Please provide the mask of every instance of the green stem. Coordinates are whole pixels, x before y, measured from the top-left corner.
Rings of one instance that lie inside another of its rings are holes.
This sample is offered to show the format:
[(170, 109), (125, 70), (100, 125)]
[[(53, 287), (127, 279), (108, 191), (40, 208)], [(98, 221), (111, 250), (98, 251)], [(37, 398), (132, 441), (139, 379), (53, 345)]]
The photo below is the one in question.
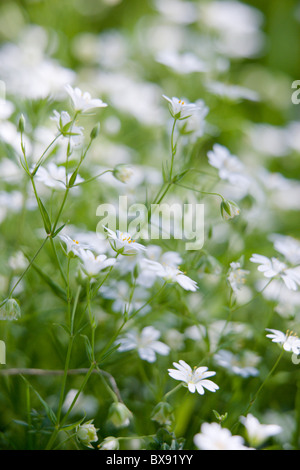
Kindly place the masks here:
[(10, 291), (7, 298), (0, 304), (0, 308), (1, 307), (6, 303), (7, 299), (11, 297), (14, 291), (18, 285), (24, 277), (29, 270), (32, 265), (40, 252), (42, 250), (48, 239), (48, 237), (46, 237), (42, 244), (33, 257), (27, 267), (21, 275), (20, 277), (13, 287)]

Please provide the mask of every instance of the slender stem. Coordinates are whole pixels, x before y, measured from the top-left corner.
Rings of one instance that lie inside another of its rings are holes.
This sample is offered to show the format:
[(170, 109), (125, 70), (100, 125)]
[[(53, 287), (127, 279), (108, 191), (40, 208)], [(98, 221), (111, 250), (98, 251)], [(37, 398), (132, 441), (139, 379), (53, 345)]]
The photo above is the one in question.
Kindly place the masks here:
[(56, 228), (59, 221), (59, 219), (63, 210), (66, 200), (67, 199), (70, 188), (68, 187), (67, 187), (65, 192), (63, 200), (58, 213), (52, 229), (52, 233), (54, 233)]
[(172, 179), (172, 175), (173, 169), (174, 159), (176, 152), (176, 145), (174, 145), (174, 133), (176, 125), (177, 120), (178, 119), (174, 118), (173, 127), (172, 125), (171, 140), (171, 161), (170, 176), (170, 180)]
[(198, 189), (187, 186), (179, 183), (175, 183), (176, 185), (184, 188), (190, 190), (197, 192), (201, 194), (217, 196), (224, 200), (224, 198), (221, 194), (214, 192), (210, 192), (198, 190)]
[(66, 286), (68, 285), (68, 281), (66, 276), (62, 268), (61, 263), (59, 259), (55, 245), (55, 243), (52, 237), (50, 237), (50, 241), (54, 254), (59, 270), (63, 280)]
[(60, 397), (58, 409), (57, 414), (57, 421), (59, 424), (60, 420), (63, 402), (65, 395), (65, 390), (68, 372), (73, 344), (74, 340), (74, 336), (70, 336), (68, 346), (65, 364), (64, 373), (62, 381)]
[[(29, 263), (27, 267), (21, 275), (20, 277), (8, 294), (8, 298), (10, 298), (18, 285), (24, 277), (29, 270), (32, 265), (40, 252), (42, 250), (48, 239), (48, 237), (46, 237), (42, 244), (35, 254), (34, 256)], [(7, 300), (6, 298), (0, 305), (1, 308), (4, 305)]]

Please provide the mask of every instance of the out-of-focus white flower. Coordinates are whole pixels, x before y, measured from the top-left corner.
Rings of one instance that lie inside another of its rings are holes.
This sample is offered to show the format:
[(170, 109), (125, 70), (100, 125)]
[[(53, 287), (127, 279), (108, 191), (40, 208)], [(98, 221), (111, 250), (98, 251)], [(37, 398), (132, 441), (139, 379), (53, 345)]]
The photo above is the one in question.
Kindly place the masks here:
[[(80, 415), (84, 411), (87, 417), (95, 416), (97, 412), (99, 407), (99, 403), (97, 398), (92, 395), (87, 395), (81, 392), (78, 396), (76, 401), (70, 413), (72, 415)], [(63, 403), (62, 410), (66, 413), (69, 409), (72, 404), (74, 399), (77, 395), (79, 391), (78, 389), (70, 389), (66, 395), (65, 399)]]
[(78, 426), (76, 430), (76, 436), (81, 443), (90, 448), (94, 448), (93, 447), (90, 443), (94, 442), (98, 441), (97, 430), (93, 424), (92, 425), (93, 420), (90, 420), (83, 424)]
[(288, 333), (283, 333), (282, 331), (274, 329), (267, 329), (265, 330), (270, 332), (271, 333), (266, 335), (266, 337), (270, 338), (273, 342), (281, 344), (284, 350), (290, 352), (292, 352), (297, 355), (300, 354), (300, 339), (293, 332), (289, 331), (286, 332)]
[(149, 269), (153, 271), (157, 276), (162, 278), (167, 282), (175, 282), (177, 283), (186, 290), (195, 292), (198, 287), (196, 282), (184, 274), (184, 273), (174, 266), (166, 264), (162, 264), (158, 262), (150, 260), (144, 259), (144, 267)]
[(13, 104), (9, 101), (5, 99), (1, 98), (0, 99), (0, 119), (4, 119), (3, 120), (7, 119), (11, 116), (14, 111), (15, 108)]
[(258, 368), (254, 367), (260, 359), (260, 358), (250, 351), (245, 353), (242, 357), (235, 355), (230, 351), (224, 350), (220, 350), (215, 354), (214, 358), (217, 363), (228, 370), (230, 370), (235, 374), (240, 376), (246, 378), (250, 376), (257, 376), (259, 373)]
[(114, 265), (117, 259), (111, 258), (107, 258), (107, 256), (103, 254), (95, 255), (92, 251), (83, 249), (82, 248), (78, 250), (77, 254), (80, 259), (82, 263), (82, 268), (85, 274), (89, 277), (95, 277), (103, 270), (110, 266)]
[(239, 101), (245, 99), (251, 101), (259, 101), (260, 97), (256, 91), (237, 85), (231, 85), (216, 81), (209, 81), (206, 85), (206, 89), (211, 93), (217, 96), (223, 97), (235, 101)]
[(261, 12), (255, 8), (238, 1), (226, 0), (216, 0), (214, 1), (201, 3), (200, 10), (200, 21), (213, 30), (216, 35), (215, 43), (215, 48), (221, 53), (230, 57), (239, 58), (256, 56), (260, 51), (264, 42), (264, 38), (260, 28), (263, 20), (263, 16)]
[(128, 332), (126, 336), (117, 340), (117, 343), (121, 345), (118, 350), (121, 352), (136, 349), (141, 359), (146, 361), (152, 363), (156, 361), (156, 353), (164, 356), (169, 354), (170, 347), (158, 340), (160, 336), (160, 332), (152, 326), (144, 328), (139, 335), (135, 330)]
[(178, 119), (181, 120), (186, 119), (199, 109), (199, 105), (197, 105), (194, 103), (187, 103), (183, 100), (176, 97), (174, 97), (170, 98), (163, 94), (163, 98), (169, 103), (169, 108), (171, 115), (174, 119)]
[(167, 20), (175, 23), (182, 24), (191, 24), (197, 20), (197, 13), (196, 6), (193, 2), (189, 1), (173, 0), (165, 0), (162, 2), (159, 0), (155, 0), (155, 5), (157, 9), (161, 14), (165, 16)]
[(203, 100), (198, 100), (194, 103), (197, 105), (197, 109), (188, 119), (183, 122), (180, 122), (179, 128), (181, 133), (185, 135), (189, 135), (192, 142), (201, 137), (202, 137), (205, 131), (205, 123), (206, 125), (205, 119), (209, 111), (209, 109)]
[(244, 440), (241, 436), (235, 435), (233, 436), (229, 430), (225, 428), (222, 428), (220, 424), (216, 423), (203, 423), (201, 427), (201, 432), (194, 436), (194, 442), (197, 447), (201, 450), (249, 450), (249, 448), (244, 445)]
[[(37, 181), (41, 182), (50, 188), (61, 190), (66, 189), (66, 182), (68, 183), (69, 178), (66, 174), (66, 168), (63, 166), (57, 166), (54, 162), (50, 162), (46, 168), (40, 166), (37, 171), (35, 177)], [(77, 174), (74, 184), (82, 182), (84, 180)]]
[(64, 87), (71, 98), (74, 109), (77, 112), (81, 112), (83, 113), (95, 108), (107, 107), (107, 104), (100, 99), (93, 99), (89, 92), (82, 92), (78, 87), (72, 88), (69, 84)]
[(161, 63), (169, 67), (179, 74), (183, 75), (188, 74), (195, 72), (208, 72), (208, 67), (206, 63), (194, 54), (189, 52), (190, 53), (179, 54), (174, 51), (160, 51), (156, 56), (157, 62)]
[(249, 274), (248, 270), (241, 269), (241, 264), (238, 262), (233, 262), (231, 263), (230, 264), (230, 268), (228, 272), (227, 278), (233, 291), (236, 293), (244, 286), (246, 279), (247, 274)]
[(48, 37), (45, 29), (36, 25), (31, 25), (25, 27), (20, 33), (18, 44), (7, 42), (2, 45), (0, 49), (0, 71), (1, 79), (5, 82), (7, 93), (27, 99), (44, 99), (50, 96), (56, 99), (61, 99), (61, 90), (65, 84), (73, 82), (76, 75), (74, 71), (63, 67), (55, 60), (47, 55), (47, 50)]
[(173, 266), (175, 269), (182, 262), (182, 258), (178, 253), (174, 251), (170, 251), (163, 253), (162, 248), (157, 245), (148, 245), (146, 253), (142, 256), (137, 258), (138, 271), (137, 284), (146, 287), (150, 287), (154, 284), (156, 277), (156, 272), (148, 269), (147, 260), (156, 261), (160, 263), (164, 266), (165, 265)]
[(172, 363), (177, 369), (168, 369), (169, 376), (177, 380), (179, 380), (187, 384), (189, 390), (192, 394), (196, 391), (203, 396), (205, 387), (208, 391), (214, 392), (219, 389), (219, 386), (212, 381), (206, 379), (217, 374), (213, 371), (208, 371), (208, 367), (201, 367), (192, 369), (185, 361), (179, 359), (179, 363)]
[[(122, 280), (118, 281), (114, 280), (108, 285), (103, 285), (101, 289), (101, 295), (105, 298), (113, 300), (112, 309), (115, 312), (122, 312), (126, 311), (130, 315), (134, 310), (139, 310), (142, 316), (150, 310), (150, 306), (145, 304), (149, 298), (149, 294), (147, 290), (143, 287), (137, 286), (134, 290), (132, 297), (130, 298), (131, 289), (127, 282)], [(132, 257), (126, 257), (129, 261)], [(119, 268), (119, 261), (117, 265)]]
[(113, 241), (114, 245), (114, 249), (117, 251), (122, 251), (122, 254), (136, 254), (137, 252), (146, 250), (146, 248), (142, 245), (133, 240), (128, 232), (120, 232), (118, 229), (116, 232), (106, 227), (104, 227), (108, 235), (108, 238)]
[(28, 265), (28, 261), (24, 255), (21, 251), (19, 251), (17, 252), (9, 258), (8, 263), (8, 264), (14, 271), (18, 271), (25, 270)]
[(275, 250), (282, 254), (288, 262), (294, 265), (300, 264), (300, 241), (292, 237), (278, 234), (274, 234), (269, 237), (274, 243)]
[(275, 258), (274, 257), (270, 259), (265, 256), (257, 254), (253, 254), (249, 261), (259, 264), (258, 271), (263, 272), (265, 277), (272, 278), (278, 275), (283, 280), (287, 288), (291, 290), (296, 290), (300, 284), (300, 266), (290, 268), (284, 263)]
[(269, 425), (261, 424), (258, 419), (251, 414), (246, 415), (248, 416), (241, 416), (240, 419), (241, 423), (245, 426), (247, 435), (247, 439), (251, 446), (255, 447), (259, 446), (263, 443), (270, 437), (274, 436), (280, 433), (282, 430), (281, 426), (274, 424)]
[(219, 144), (214, 144), (213, 149), (207, 153), (209, 164), (214, 167), (218, 169), (219, 177), (223, 180), (225, 180), (234, 185), (243, 186), (249, 187), (249, 179), (244, 173), (244, 166), (240, 160), (236, 156), (231, 154), (227, 148)]

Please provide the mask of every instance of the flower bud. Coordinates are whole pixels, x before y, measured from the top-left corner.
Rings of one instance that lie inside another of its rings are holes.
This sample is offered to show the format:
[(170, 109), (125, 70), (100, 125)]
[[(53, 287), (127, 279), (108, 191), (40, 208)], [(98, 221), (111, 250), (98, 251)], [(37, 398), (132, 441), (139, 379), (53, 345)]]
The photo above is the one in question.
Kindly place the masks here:
[(221, 214), (224, 220), (225, 219), (226, 220), (231, 219), (238, 215), (239, 215), (240, 211), (239, 207), (233, 202), (228, 200), (222, 200), (220, 207)]
[(16, 300), (11, 298), (12, 299), (8, 299), (0, 309), (0, 320), (10, 320), (8, 321), (18, 320), (19, 317), (20, 319), (21, 313), (20, 306)]
[(158, 422), (159, 424), (163, 426), (170, 425), (174, 422), (173, 408), (169, 403), (165, 402), (160, 402), (154, 408), (151, 416), (151, 420)]
[(100, 450), (118, 450), (119, 448), (119, 444), (118, 440), (114, 437), (113, 436), (109, 436), (104, 439), (99, 446), (98, 446)]
[(98, 123), (92, 130), (90, 134), (91, 141), (92, 140), (93, 140), (99, 135), (100, 129), (100, 123)]
[(26, 123), (25, 118), (23, 114), (22, 113), (19, 119), (18, 127), (20, 132), (23, 133), (25, 129), (25, 125)]
[(132, 415), (131, 411), (127, 408), (125, 404), (119, 402), (117, 403), (113, 403), (109, 409), (108, 418), (115, 427), (119, 428), (128, 426), (130, 423), (130, 419)]
[(114, 177), (123, 183), (127, 183), (130, 179), (133, 174), (132, 170), (130, 168), (123, 164), (119, 164), (114, 168), (113, 173)]
[(94, 442), (98, 441), (97, 430), (93, 424), (92, 423), (93, 420), (90, 420), (83, 424), (84, 425), (79, 425), (77, 428), (77, 432), (76, 436), (80, 442), (88, 447), (93, 448), (93, 447), (90, 442)]

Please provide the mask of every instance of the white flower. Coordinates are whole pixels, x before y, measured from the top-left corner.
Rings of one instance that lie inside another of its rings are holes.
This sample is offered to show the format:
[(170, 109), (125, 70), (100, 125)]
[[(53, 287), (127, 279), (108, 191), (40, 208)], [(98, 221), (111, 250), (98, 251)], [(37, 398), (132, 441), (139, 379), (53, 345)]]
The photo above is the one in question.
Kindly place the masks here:
[(80, 259), (82, 263), (82, 268), (86, 275), (90, 277), (96, 277), (100, 272), (106, 268), (115, 264), (116, 259), (112, 258), (107, 258), (107, 256), (103, 254), (100, 254), (96, 256), (93, 252), (89, 250), (79, 249), (77, 254)]
[(203, 423), (201, 427), (201, 432), (194, 436), (194, 442), (197, 447), (201, 450), (250, 450), (244, 445), (244, 441), (242, 437), (237, 435), (233, 436), (229, 430), (225, 428), (222, 428), (220, 424), (216, 423)]
[(300, 354), (300, 340), (293, 332), (289, 331), (286, 332), (288, 333), (283, 333), (282, 331), (273, 329), (266, 329), (266, 331), (268, 331), (272, 334), (269, 334), (265, 335), (273, 341), (271, 342), (282, 344), (282, 346), (285, 351), (292, 352), (297, 355)]
[(241, 269), (241, 264), (238, 262), (233, 262), (231, 263), (230, 264), (230, 269), (227, 276), (227, 279), (233, 291), (236, 293), (244, 286), (246, 279), (247, 274), (249, 274), (248, 270)]
[(168, 101), (169, 105), (169, 109), (171, 114), (174, 119), (186, 119), (189, 117), (200, 108), (199, 106), (194, 103), (187, 103), (184, 101), (175, 97), (170, 98), (164, 95), (163, 94), (163, 98)]
[(98, 441), (97, 430), (93, 424), (92, 425), (93, 420), (90, 420), (83, 424), (84, 425), (79, 425), (76, 430), (76, 436), (80, 442), (81, 442), (88, 447), (93, 448), (93, 447), (90, 442), (94, 442)]
[(257, 418), (256, 418), (251, 414), (249, 414), (245, 417), (241, 415), (240, 420), (246, 428), (247, 434), (247, 438), (249, 442), (252, 446), (256, 447), (260, 445), (270, 437), (276, 435), (282, 431), (281, 426), (275, 424), (271, 425), (265, 425), (260, 423)]
[(258, 271), (263, 272), (265, 277), (272, 278), (278, 275), (284, 282), (287, 288), (295, 291), (300, 284), (300, 266), (292, 268), (288, 268), (286, 264), (273, 257), (270, 259), (265, 256), (257, 254), (253, 254), (249, 261), (260, 264), (258, 267)]
[(182, 262), (182, 258), (178, 253), (174, 251), (169, 251), (162, 254), (162, 248), (156, 245), (148, 245), (147, 248), (146, 257), (142, 256), (137, 260), (138, 262), (139, 274), (137, 278), (137, 284), (146, 287), (152, 287), (156, 279), (156, 271), (150, 270), (146, 260), (150, 260), (159, 262), (163, 265), (167, 265), (171, 266), (176, 267)]
[(112, 230), (104, 226), (104, 229), (107, 231), (109, 239), (113, 240), (114, 244), (114, 247), (116, 251), (122, 250), (122, 254), (135, 254), (140, 251), (142, 250), (146, 250), (146, 248), (142, 245), (133, 240), (128, 232), (121, 232), (118, 230), (115, 232)]
[(243, 186), (249, 186), (249, 179), (243, 174), (244, 170), (244, 167), (242, 163), (236, 156), (231, 154), (227, 148), (219, 144), (214, 144), (213, 149), (207, 153), (209, 164), (219, 170), (219, 177), (223, 180), (227, 181), (234, 185)]
[(206, 378), (216, 375), (214, 371), (208, 371), (208, 367), (201, 367), (192, 369), (185, 361), (179, 359), (179, 364), (174, 362), (173, 365), (179, 370), (173, 369), (168, 369), (169, 375), (176, 380), (180, 380), (186, 383), (190, 392), (193, 393), (197, 390), (198, 393), (202, 395), (204, 394), (204, 388), (212, 392), (214, 392), (219, 389), (218, 385), (211, 381)]
[(65, 243), (66, 247), (66, 252), (68, 256), (71, 253), (78, 256), (80, 248), (81, 249), (91, 248), (89, 247), (91, 246), (84, 244), (83, 244), (67, 235), (63, 234), (59, 234), (59, 238)]
[(72, 88), (69, 84), (64, 87), (70, 96), (73, 104), (74, 110), (77, 112), (85, 112), (95, 108), (107, 107), (107, 104), (100, 99), (92, 99), (89, 92), (82, 92), (78, 87)]
[(215, 354), (214, 358), (219, 365), (231, 371), (235, 374), (240, 376), (246, 378), (250, 376), (257, 376), (259, 373), (258, 369), (254, 366), (260, 360), (255, 354), (250, 352), (246, 352), (243, 357), (236, 356), (230, 351), (225, 350), (221, 350)]
[(182, 287), (186, 290), (195, 292), (198, 287), (196, 282), (187, 276), (181, 271), (173, 265), (164, 264), (154, 261), (144, 259), (144, 266), (150, 270), (151, 270), (159, 277), (163, 279), (168, 282), (176, 282)]
[[(66, 168), (63, 166), (57, 166), (55, 163), (51, 162), (47, 166), (47, 168), (40, 166), (36, 174), (36, 180), (41, 182), (47, 186), (54, 189), (66, 189), (66, 181), (68, 181), (68, 178), (66, 174)], [(78, 174), (74, 183), (75, 184), (82, 182), (83, 180)]]
[[(54, 116), (50, 118), (56, 122), (59, 132), (66, 136), (70, 141), (71, 147), (75, 147), (80, 146), (83, 142), (84, 137), (83, 132), (83, 127), (76, 126), (75, 124), (71, 124), (72, 120), (68, 112), (64, 111), (59, 113), (54, 109)], [(69, 123), (70, 127), (66, 127)]]
[(158, 340), (160, 336), (160, 332), (152, 326), (148, 326), (143, 329), (139, 335), (135, 330), (128, 332), (126, 336), (117, 340), (117, 344), (118, 343), (122, 345), (118, 348), (120, 352), (136, 349), (141, 359), (151, 363), (155, 362), (156, 358), (156, 353), (164, 356), (169, 354), (170, 347)]

